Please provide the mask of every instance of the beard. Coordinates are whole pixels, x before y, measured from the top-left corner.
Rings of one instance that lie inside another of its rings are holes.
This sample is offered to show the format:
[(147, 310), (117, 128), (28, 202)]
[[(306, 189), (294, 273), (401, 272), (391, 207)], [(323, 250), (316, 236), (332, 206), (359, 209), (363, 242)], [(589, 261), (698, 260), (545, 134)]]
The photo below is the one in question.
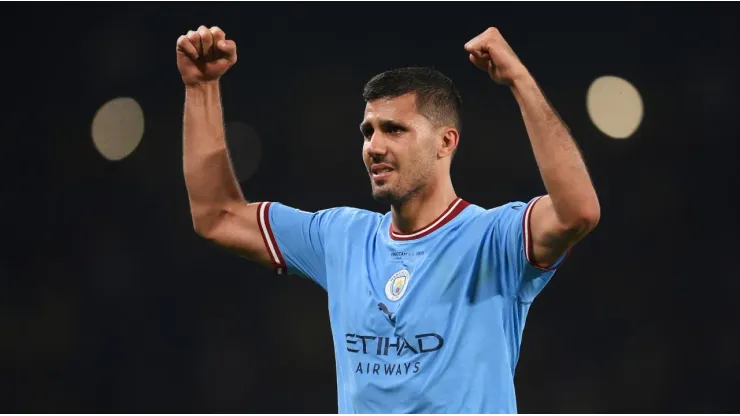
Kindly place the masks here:
[(403, 192), (402, 190), (391, 187), (385, 186), (377, 187), (373, 186), (372, 196), (374, 200), (380, 203), (390, 205), (397, 205), (401, 204), (409, 199), (413, 195), (407, 192)]
[(375, 185), (371, 178), (372, 196), (377, 202), (384, 204), (397, 206), (402, 204), (410, 199), (425, 187), (427, 178), (423, 175), (418, 176), (420, 177), (415, 177), (405, 184), (402, 178), (397, 178), (398, 183), (386, 183), (379, 186)]

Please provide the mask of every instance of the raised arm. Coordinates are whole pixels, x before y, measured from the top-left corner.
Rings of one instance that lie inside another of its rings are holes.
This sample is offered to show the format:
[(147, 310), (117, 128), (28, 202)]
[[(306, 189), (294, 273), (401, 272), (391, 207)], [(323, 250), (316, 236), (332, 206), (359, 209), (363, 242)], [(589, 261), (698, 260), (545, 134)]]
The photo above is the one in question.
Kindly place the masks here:
[(530, 259), (536, 266), (549, 267), (597, 225), (600, 217), (600, 205), (582, 156), (568, 129), (544, 96), (534, 79), (496, 28), (490, 28), (466, 44), (465, 48), (470, 54), (469, 59), (479, 68), (487, 72), (495, 82), (509, 86), (519, 105), (541, 175), (548, 194), (536, 202), (528, 219), (532, 242), (531, 246)]
[(183, 156), (184, 174), (195, 231), (200, 235), (243, 256), (267, 265), (273, 265), (274, 261), (263, 239), (258, 218), (258, 211), (263, 205), (248, 203), (243, 196), (233, 171), (226, 144), (219, 84), (219, 79), (237, 60), (235, 41), (227, 40), (224, 32), (217, 27), (207, 28), (202, 26), (196, 31), (190, 31), (177, 40), (177, 64), (186, 88), (183, 127)]

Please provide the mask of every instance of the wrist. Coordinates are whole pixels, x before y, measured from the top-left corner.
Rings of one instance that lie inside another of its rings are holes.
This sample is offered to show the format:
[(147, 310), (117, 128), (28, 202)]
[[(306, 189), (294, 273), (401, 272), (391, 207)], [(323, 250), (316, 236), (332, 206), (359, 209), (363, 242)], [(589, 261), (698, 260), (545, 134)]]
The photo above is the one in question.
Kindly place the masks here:
[(533, 98), (533, 95), (539, 95), (540, 91), (538, 84), (532, 76), (527, 71), (521, 75), (513, 78), (509, 88), (517, 101), (521, 104), (525, 97)]
[(193, 93), (217, 91), (219, 88), (219, 80), (211, 80), (213, 81), (208, 81), (191, 84), (187, 84), (185, 85), (187, 93), (193, 92)]
[(537, 84), (532, 75), (525, 69), (524, 69), (516, 75), (511, 78), (510, 88), (515, 94), (524, 90), (528, 90), (532, 88), (537, 88)]

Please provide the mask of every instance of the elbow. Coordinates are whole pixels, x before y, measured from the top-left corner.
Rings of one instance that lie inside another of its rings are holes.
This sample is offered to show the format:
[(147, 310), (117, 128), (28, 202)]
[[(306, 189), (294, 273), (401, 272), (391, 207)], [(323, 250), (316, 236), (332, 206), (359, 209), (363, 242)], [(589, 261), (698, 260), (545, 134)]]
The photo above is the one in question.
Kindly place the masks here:
[(196, 234), (201, 237), (206, 238), (210, 234), (209, 227), (205, 223), (204, 219), (193, 216), (193, 228)]
[(600, 220), (600, 206), (597, 200), (584, 204), (583, 204), (573, 213), (567, 221), (561, 221), (561, 233), (565, 235), (570, 235), (577, 240), (590, 233), (598, 224)]
[(582, 205), (577, 214), (573, 225), (578, 234), (585, 235), (591, 232), (599, 224), (601, 213), (600, 205), (596, 197), (594, 200)]
[(228, 222), (234, 215), (234, 204), (200, 204), (196, 205), (191, 202), (191, 215), (193, 228), (196, 234), (208, 240), (216, 241), (223, 232), (224, 224)]
[(197, 235), (206, 239), (212, 239), (213, 231), (218, 221), (219, 214), (215, 213), (192, 212), (191, 214), (193, 227), (194, 230)]
[(597, 227), (600, 220), (600, 208), (598, 204), (596, 204), (595, 208), (586, 212), (582, 215), (583, 219), (582, 218), (586, 232), (590, 232)]

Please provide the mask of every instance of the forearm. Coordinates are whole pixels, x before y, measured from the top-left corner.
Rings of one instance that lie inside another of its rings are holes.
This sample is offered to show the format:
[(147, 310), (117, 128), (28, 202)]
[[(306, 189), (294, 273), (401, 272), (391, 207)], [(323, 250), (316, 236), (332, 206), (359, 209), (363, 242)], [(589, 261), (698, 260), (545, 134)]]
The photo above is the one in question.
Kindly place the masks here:
[(559, 221), (566, 226), (576, 226), (599, 216), (599, 207), (598, 200), (582, 156), (567, 127), (549, 103), (532, 77), (527, 75), (515, 81), (510, 87), (519, 105), (526, 128), (544, 184), (552, 202), (553, 208)]
[(234, 174), (226, 145), (223, 116), (219, 87), (217, 81), (196, 86), (186, 87), (183, 127), (183, 161), (185, 181), (189, 197), (191, 212), (196, 229), (208, 227), (209, 219), (217, 217), (231, 202), (244, 200), (241, 190)]

